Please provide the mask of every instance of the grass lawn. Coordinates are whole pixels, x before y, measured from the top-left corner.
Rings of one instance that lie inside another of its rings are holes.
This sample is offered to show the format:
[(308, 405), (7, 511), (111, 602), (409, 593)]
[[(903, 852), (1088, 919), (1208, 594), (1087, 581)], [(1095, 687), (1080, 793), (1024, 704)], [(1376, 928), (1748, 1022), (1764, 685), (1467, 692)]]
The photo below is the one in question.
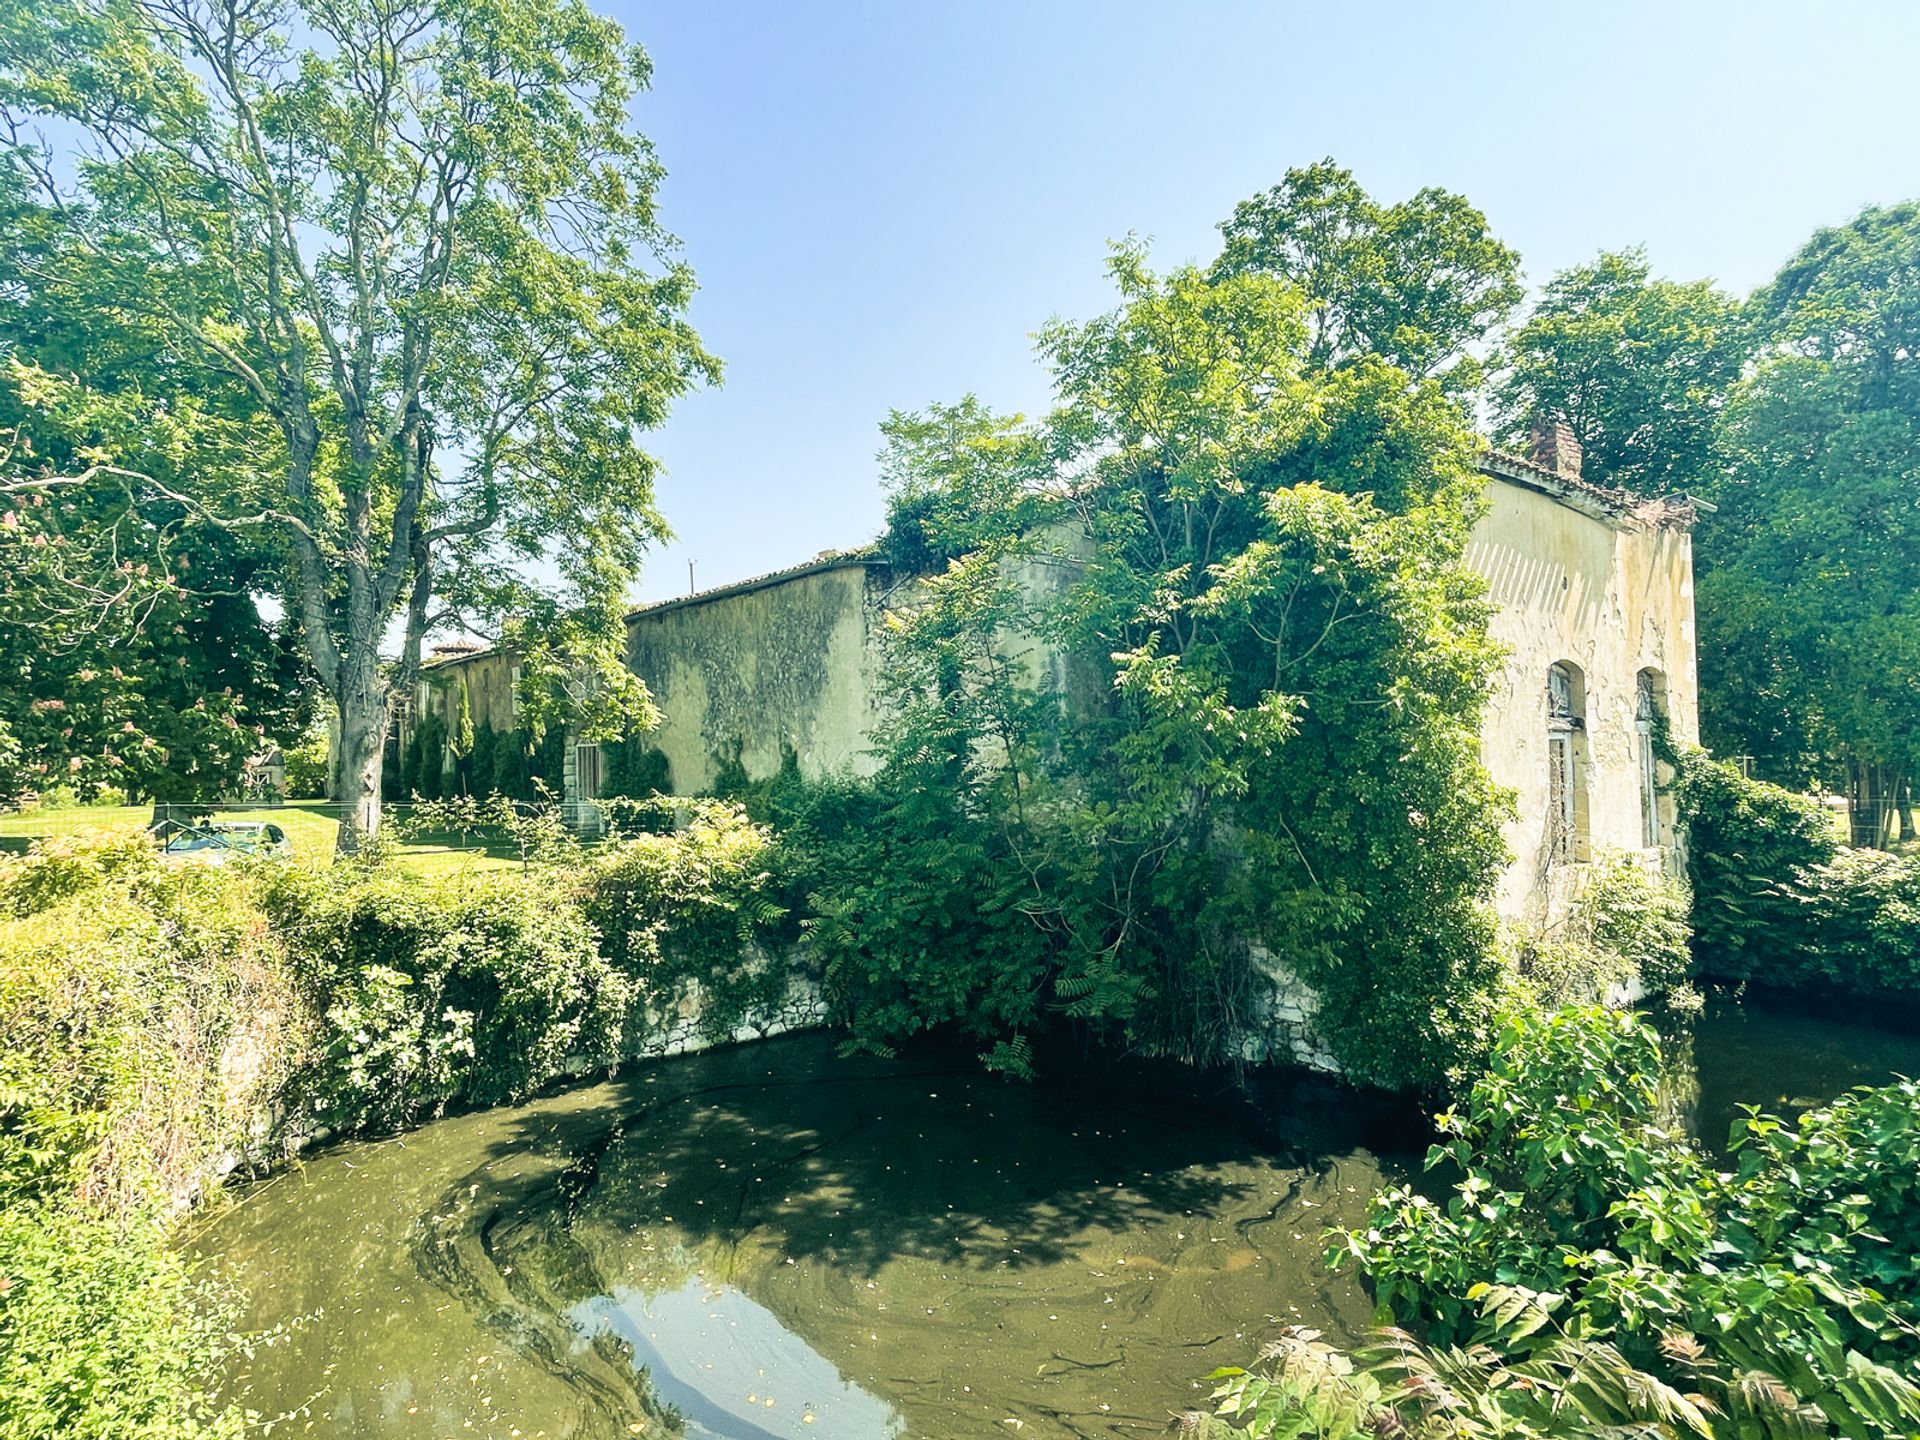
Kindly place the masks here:
[[(20, 851), (33, 840), (94, 830), (144, 831), (153, 816), (151, 805), (119, 807), (80, 807), (0, 815), (0, 851)], [(257, 821), (277, 824), (286, 832), (298, 860), (318, 863), (330, 860), (334, 853), (338, 825), (332, 808), (319, 802), (291, 802), (283, 806), (218, 811), (215, 818), (226, 821)], [(517, 855), (507, 848), (486, 843), (488, 836), (425, 835), (400, 847), (400, 863), (422, 873), (442, 873), (499, 868), (517, 863)]]

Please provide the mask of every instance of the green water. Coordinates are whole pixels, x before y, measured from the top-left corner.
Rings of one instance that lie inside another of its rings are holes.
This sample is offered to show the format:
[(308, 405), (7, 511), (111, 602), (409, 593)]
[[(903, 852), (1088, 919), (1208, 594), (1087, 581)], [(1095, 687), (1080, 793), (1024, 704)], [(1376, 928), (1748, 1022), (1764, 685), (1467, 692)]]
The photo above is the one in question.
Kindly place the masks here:
[[(1079, 1085), (1008, 1086), (960, 1060), (843, 1061), (826, 1037), (801, 1037), (653, 1066), (512, 1109), (450, 1118), (393, 1140), (336, 1147), (250, 1193), (208, 1226), (200, 1245), (251, 1297), (250, 1326), (273, 1335), (227, 1382), (239, 1401), (277, 1421), (270, 1434), (393, 1437), (685, 1437), (707, 1440), (1146, 1436), (1164, 1433), (1172, 1411), (1202, 1398), (1197, 1376), (1248, 1356), (1275, 1323), (1306, 1323), (1350, 1339), (1369, 1318), (1358, 1286), (1325, 1272), (1318, 1235), (1327, 1225), (1357, 1222), (1378, 1183), (1410, 1172), (1421, 1134), (1338, 1087), (1281, 1077), (1239, 1102), (1172, 1071), (1120, 1071)], [(1920, 1043), (1799, 1017), (1716, 1011), (1693, 1042), (1703, 1081), (1684, 1098), (1704, 1134), (1722, 1134), (1738, 1099), (1801, 1101), (1920, 1064)]]

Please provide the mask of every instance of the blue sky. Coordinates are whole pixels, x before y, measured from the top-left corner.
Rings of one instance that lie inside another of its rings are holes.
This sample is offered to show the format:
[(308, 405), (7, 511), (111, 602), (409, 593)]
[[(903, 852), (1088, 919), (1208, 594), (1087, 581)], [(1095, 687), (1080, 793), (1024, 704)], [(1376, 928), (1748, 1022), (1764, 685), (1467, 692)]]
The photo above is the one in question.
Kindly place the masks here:
[(1151, 238), (1160, 265), (1212, 257), (1216, 222), (1291, 166), (1333, 155), (1382, 201), (1434, 183), (1466, 194), (1522, 257), (1533, 284), (1603, 248), (1643, 243), (1661, 274), (1712, 278), (1742, 292), (1765, 280), (1816, 225), (1841, 222), (1863, 205), (1920, 196), (1920, 4), (1456, 4), (828, 3), (600, 2), (653, 54), (656, 85), (635, 110), (669, 170), (662, 208), (703, 285), (693, 318), (728, 368), (724, 387), (686, 399), (651, 443), (668, 467), (659, 498), (680, 539), (655, 555), (641, 588), (646, 599), (686, 593), (688, 558), (703, 589), (871, 539), (883, 515), (873, 457), (885, 412), (976, 392), (996, 407), (1041, 412), (1049, 394), (1028, 337), (1053, 315), (1085, 316), (1106, 308), (1105, 242), (1131, 231)]

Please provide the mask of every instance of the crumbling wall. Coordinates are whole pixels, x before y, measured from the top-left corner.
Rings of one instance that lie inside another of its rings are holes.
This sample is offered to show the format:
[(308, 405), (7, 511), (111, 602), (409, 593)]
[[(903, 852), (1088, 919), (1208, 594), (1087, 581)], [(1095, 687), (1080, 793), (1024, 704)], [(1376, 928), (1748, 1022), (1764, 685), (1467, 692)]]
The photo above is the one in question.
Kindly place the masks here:
[(662, 713), (661, 725), (647, 738), (667, 756), (676, 790), (688, 794), (710, 790), (722, 765), (735, 757), (753, 779), (774, 775), (789, 750), (809, 778), (836, 773), (871, 774), (877, 765), (869, 752), (879, 713), (879, 612), (886, 602), (889, 574), (883, 567), (852, 561), (733, 593), (651, 607), (629, 617), (628, 664), (649, 686)]
[[(1475, 528), (1465, 558), (1489, 582), (1497, 610), (1489, 629), (1510, 652), (1485, 710), (1482, 755), (1495, 780), (1517, 792), (1517, 815), (1504, 829), (1514, 859), (1501, 883), (1497, 904), (1504, 915), (1541, 921), (1549, 919), (1577, 875), (1577, 866), (1551, 863), (1546, 689), (1548, 668), (1557, 662), (1577, 666), (1584, 683), (1584, 713), (1577, 779), (1585, 797), (1585, 839), (1590, 850), (1644, 850), (1636, 705), (1640, 670), (1658, 671), (1668, 726), (1674, 741), (1694, 744), (1698, 731), (1690, 536), (1684, 528), (1650, 525), (1625, 516), (1610, 524), (1522, 486), (1491, 482), (1487, 512)], [(1662, 798), (1659, 853), (1648, 860), (1668, 859), (1676, 842), (1670, 798)]]

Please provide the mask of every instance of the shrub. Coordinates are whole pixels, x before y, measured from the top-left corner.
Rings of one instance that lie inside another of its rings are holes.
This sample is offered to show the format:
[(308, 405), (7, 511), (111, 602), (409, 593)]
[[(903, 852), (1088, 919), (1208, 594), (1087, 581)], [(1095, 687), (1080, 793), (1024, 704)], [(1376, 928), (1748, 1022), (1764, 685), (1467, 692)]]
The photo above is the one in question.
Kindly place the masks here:
[(1753, 978), (1765, 983), (1797, 985), (1819, 990), (1913, 1000), (1920, 989), (1920, 855), (1848, 849), (1824, 864), (1808, 866), (1775, 887), (1774, 896), (1785, 914), (1775, 943), (1763, 950), (1756, 945)]
[(984, 1045), (989, 1065), (1016, 1073), (1025, 1071), (1025, 1035), (1041, 1021), (1050, 948), (1047, 933), (1023, 906), (1033, 891), (1008, 865), (1003, 841), (990, 822), (964, 812), (939, 791), (844, 779), (809, 782), (785, 765), (779, 775), (748, 787), (744, 801), (779, 837), (772, 863), (774, 894), (802, 920), (809, 943), (822, 964), (827, 999), (857, 1048), (886, 1056), (905, 1038), (950, 1024)]
[(1693, 953), (1701, 974), (1729, 980), (1764, 978), (1782, 941), (1793, 935), (1804, 918), (1780, 887), (1802, 870), (1831, 863), (1840, 849), (1829, 818), (1817, 803), (1774, 785), (1744, 777), (1737, 768), (1696, 751), (1679, 756), (1678, 803), (1686, 825), (1689, 874), (1693, 897)]
[(682, 830), (671, 834), (643, 834), (610, 848), (587, 866), (582, 875), (583, 910), (601, 935), (609, 961), (634, 980), (640, 996), (657, 1014), (696, 984), (704, 999), (703, 1024), (715, 1037), (730, 1032), (747, 1014), (777, 1005), (788, 983), (785, 966), (769, 962), (758, 950), (787, 912), (770, 893), (773, 846), (770, 831), (750, 821), (738, 806), (718, 801), (690, 801)]
[[(1508, 1022), (1491, 1065), (1459, 1108), (1441, 1117), (1442, 1142), (1429, 1154), (1429, 1167), (1447, 1163), (1462, 1176), (1445, 1208), (1402, 1185), (1376, 1195), (1366, 1228), (1334, 1235), (1334, 1258), (1359, 1263), (1384, 1306), (1441, 1345), (1510, 1343), (1478, 1303), (1488, 1282), (1551, 1296), (1569, 1335), (1614, 1346), (1627, 1364), (1676, 1385), (1694, 1386), (1703, 1365), (1765, 1384), (1792, 1411), (1807, 1411), (1848, 1435), (1910, 1433), (1920, 1422), (1920, 1390), (1904, 1377), (1920, 1354), (1920, 1276), (1911, 1263), (1920, 1224), (1920, 1190), (1913, 1182), (1920, 1145), (1920, 1084), (1855, 1091), (1790, 1123), (1753, 1113), (1734, 1126), (1735, 1173), (1718, 1171), (1695, 1145), (1658, 1125), (1659, 1037), (1639, 1018), (1593, 1009), (1567, 1009), (1548, 1016), (1519, 1013)], [(1746, 1435), (1737, 1415), (1711, 1416), (1714, 1434)]]
[(25, 858), (0, 861), (0, 935), (0, 1128), (0, 1183), (89, 1204), (128, 1206), (145, 1197), (184, 1198), (204, 1182), (217, 1156), (244, 1147), (246, 1116), (263, 1106), (302, 1043), (303, 1027), (264, 919), (237, 869), (162, 866), (145, 843), (118, 838), (47, 843)]
[(0, 1088), (0, 1435), (188, 1440), (240, 1434), (241, 1417), (216, 1405), (201, 1388), (227, 1347), (224, 1305), (171, 1248), (165, 1213), (210, 1180), (222, 1156), (241, 1147), (303, 1033), (271, 939), (238, 869), (165, 869), (144, 841), (97, 837), (48, 842), (24, 858), (0, 861)]
[(289, 799), (327, 799), (331, 790), (331, 757), (329, 739), (325, 729), (317, 729), (303, 736), (298, 743), (288, 746), (283, 752), (286, 780), (286, 794)]
[(650, 1024), (694, 981), (704, 990), (706, 1025), (717, 1035), (785, 990), (786, 969), (754, 955), (754, 945), (782, 913), (767, 894), (769, 835), (730, 804), (694, 803), (682, 831), (619, 842), (591, 860), (543, 828), (551, 816), (517, 817), (503, 801), (455, 800), (418, 807), (424, 824), (519, 825), (534, 863), (529, 868), (467, 876), (426, 876), (375, 862), (314, 870), (283, 866), (259, 872), (266, 905), (286, 939), (294, 975), (312, 1012), (322, 1018), (321, 1055), (299, 1078), (296, 1105), (319, 1122), (336, 1129), (389, 1128), (457, 1102), (489, 1104), (518, 1100), (581, 1066), (607, 1066), (639, 1050)]
[(1920, 988), (1920, 855), (1845, 849), (1839, 845), (1828, 817), (1817, 804), (1697, 755), (1687, 759), (1681, 780), (1690, 829), (1690, 867), (1695, 895), (1695, 954), (1701, 973), (1723, 979), (1838, 994), (1910, 1001)]
[(8, 1196), (0, 1212), (0, 1430), (10, 1440), (231, 1440), (245, 1433), (244, 1416), (209, 1397), (204, 1386), (233, 1345), (227, 1338), (230, 1307), (219, 1293), (195, 1280), (188, 1263), (170, 1248), (164, 1228), (147, 1212), (117, 1218), (42, 1200), (25, 1201)]
[(1612, 852), (1601, 855), (1590, 870), (1563, 923), (1549, 931), (1515, 925), (1511, 937), (1517, 969), (1537, 1002), (1547, 1007), (1605, 1002), (1620, 988), (1638, 982), (1646, 994), (1666, 994), (1685, 981), (1689, 972), (1689, 897), (1685, 884), (1673, 878), (1650, 870), (1634, 855)]
[(1690, 973), (1691, 895), (1685, 883), (1664, 873), (1651, 871), (1634, 856), (1615, 853), (1600, 858), (1575, 906), (1574, 924), (1581, 929), (1592, 944), (1627, 961), (1648, 993), (1664, 993), (1685, 980)]
[(647, 743), (644, 736), (631, 736), (603, 747), (606, 756), (603, 792), (606, 797), (646, 798), (656, 794), (670, 794), (672, 785), (670, 765), (667, 756), (657, 748)]
[(519, 1099), (564, 1072), (570, 1058), (604, 1064), (618, 1058), (632, 987), (598, 952), (594, 931), (549, 872), (500, 871), (475, 885), (462, 877), (428, 877), (393, 868), (346, 865), (320, 871), (287, 868), (269, 878), (266, 900), (287, 942), (294, 976), (324, 1025), (319, 1061), (299, 1077), (297, 1104), (321, 1123), (340, 1129), (396, 1126), (457, 1099), (489, 1104)]

